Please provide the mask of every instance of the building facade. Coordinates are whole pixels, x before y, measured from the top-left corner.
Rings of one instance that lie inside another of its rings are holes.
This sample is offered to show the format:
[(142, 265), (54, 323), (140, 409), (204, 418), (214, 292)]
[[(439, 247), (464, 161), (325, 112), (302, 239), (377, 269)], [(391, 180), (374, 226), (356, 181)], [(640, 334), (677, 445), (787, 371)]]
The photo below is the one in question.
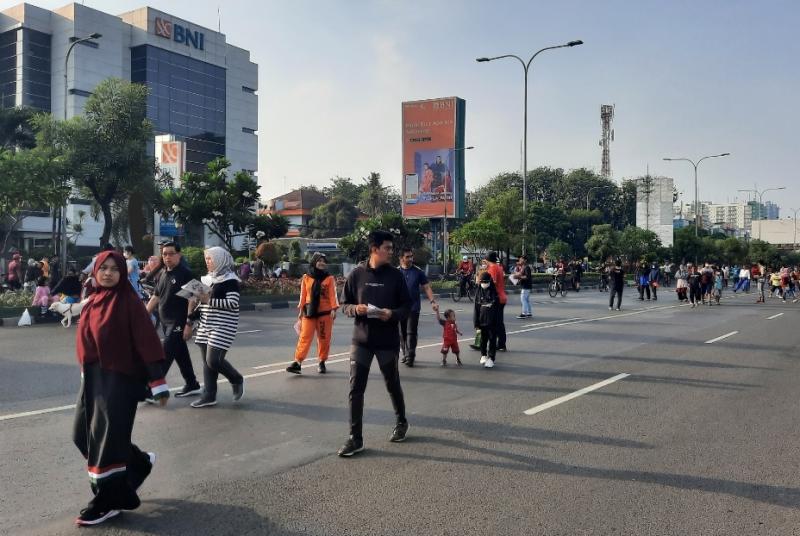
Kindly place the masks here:
[(286, 237), (299, 237), (303, 231), (307, 229), (311, 221), (313, 209), (326, 203), (328, 199), (318, 192), (308, 189), (297, 189), (278, 197), (268, 200), (264, 208), (259, 210), (259, 214), (267, 215), (272, 214), (284, 216), (290, 222)]
[(666, 177), (646, 177), (635, 181), (637, 189), (636, 208), (636, 226), (640, 228), (655, 232), (661, 241), (662, 245), (666, 247), (673, 246), (673, 225), (674, 179)]
[[(186, 144), (186, 171), (202, 171), (208, 162), (222, 156), (231, 162), (231, 174), (243, 170), (256, 176), (258, 168), (257, 132), (258, 112), (258, 66), (251, 61), (249, 52), (227, 43), (225, 35), (150, 7), (145, 7), (119, 15), (114, 15), (74, 3), (52, 11), (27, 4), (21, 4), (0, 12), (0, 104), (4, 107), (25, 105), (50, 112), (57, 118), (68, 118), (82, 113), (87, 99), (98, 84), (109, 76), (144, 84), (150, 89), (146, 110), (156, 135), (168, 135)], [(22, 238), (44, 248), (50, 239), (50, 233), (39, 233), (42, 223), (35, 220), (41, 216), (30, 216), (23, 221)], [(78, 245), (97, 245), (100, 234), (86, 232), (76, 240)], [(100, 38), (75, 45), (65, 67), (67, 52), (74, 39), (100, 33)], [(87, 209), (77, 201), (68, 208), (69, 221), (77, 221), (78, 211)], [(92, 224), (85, 229), (103, 228)]]

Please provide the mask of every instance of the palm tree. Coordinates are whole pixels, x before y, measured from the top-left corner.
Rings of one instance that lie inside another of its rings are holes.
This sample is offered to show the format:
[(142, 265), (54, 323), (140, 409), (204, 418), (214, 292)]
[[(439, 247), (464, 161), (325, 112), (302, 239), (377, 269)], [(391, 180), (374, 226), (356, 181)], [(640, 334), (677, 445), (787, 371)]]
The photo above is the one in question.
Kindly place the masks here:
[(36, 144), (35, 133), (32, 124), (32, 120), (37, 111), (27, 107), (15, 107), (13, 108), (4, 108), (0, 109), (0, 147), (7, 150), (16, 150), (17, 148), (28, 149), (33, 148)]

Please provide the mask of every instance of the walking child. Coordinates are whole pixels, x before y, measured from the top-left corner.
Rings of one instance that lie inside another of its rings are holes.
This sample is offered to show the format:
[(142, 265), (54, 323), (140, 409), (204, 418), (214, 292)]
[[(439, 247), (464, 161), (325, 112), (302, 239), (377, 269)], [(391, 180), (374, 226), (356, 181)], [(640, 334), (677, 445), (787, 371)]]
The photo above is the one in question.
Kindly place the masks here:
[(460, 352), (457, 337), (459, 335), (464, 335), (459, 330), (456, 323), (455, 312), (451, 309), (446, 309), (443, 319), (436, 310), (438, 323), (443, 327), (443, 345), (441, 349), (442, 357), (442, 361), (441, 366), (447, 366), (446, 359), (449, 351), (452, 350), (456, 358), (458, 367), (463, 365), (460, 359)]
[(47, 315), (49, 306), (51, 302), (50, 297), (50, 289), (47, 285), (47, 277), (42, 276), (37, 279), (37, 284), (32, 304), (34, 306), (38, 305), (40, 308), (40, 316), (43, 317)]

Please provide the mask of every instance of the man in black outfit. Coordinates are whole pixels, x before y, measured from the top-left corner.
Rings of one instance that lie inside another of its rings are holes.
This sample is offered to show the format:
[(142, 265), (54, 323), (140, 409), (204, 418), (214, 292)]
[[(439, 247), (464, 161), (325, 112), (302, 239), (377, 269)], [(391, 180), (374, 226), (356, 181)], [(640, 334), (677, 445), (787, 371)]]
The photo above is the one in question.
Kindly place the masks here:
[(613, 304), (616, 295), (616, 310), (621, 310), (621, 302), (624, 285), (624, 271), (622, 268), (620, 260), (616, 260), (615, 265), (609, 268), (610, 291), (609, 300), (609, 310), (613, 310)]
[(398, 322), (408, 316), (411, 302), (406, 282), (400, 271), (390, 265), (393, 252), (393, 235), (384, 231), (372, 231), (368, 238), (370, 256), (367, 262), (356, 267), (347, 278), (340, 301), (345, 315), (355, 317), (350, 360), (350, 436), (338, 452), (339, 456), (349, 457), (364, 450), (362, 433), (364, 396), (372, 359), (376, 356), (395, 412), (396, 424), (389, 438), (391, 442), (404, 442), (409, 425), (406, 419), (403, 393), (401, 388), (398, 365), (400, 345)]
[(181, 287), (193, 279), (193, 275), (189, 268), (182, 262), (181, 247), (175, 242), (168, 242), (163, 245), (161, 250), (164, 267), (154, 287), (153, 295), (147, 305), (148, 312), (152, 314), (157, 305), (163, 336), (162, 342), (166, 359), (164, 373), (165, 377), (173, 361), (177, 361), (181, 374), (186, 382), (183, 388), (175, 394), (176, 398), (200, 394), (201, 388), (195, 375), (186, 341), (191, 335), (191, 327), (187, 325), (188, 301), (177, 294)]

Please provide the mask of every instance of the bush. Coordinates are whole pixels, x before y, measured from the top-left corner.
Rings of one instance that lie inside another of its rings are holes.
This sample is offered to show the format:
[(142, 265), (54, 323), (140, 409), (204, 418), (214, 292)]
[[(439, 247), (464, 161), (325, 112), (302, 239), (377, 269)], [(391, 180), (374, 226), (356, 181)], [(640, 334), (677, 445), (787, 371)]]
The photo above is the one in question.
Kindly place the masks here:
[(204, 248), (190, 246), (182, 248), (182, 254), (186, 259), (193, 274), (197, 277), (207, 272), (204, 256)]
[(19, 290), (21, 291), (11, 291), (0, 294), (0, 307), (27, 307), (31, 305), (33, 298), (33, 293), (31, 292)]

